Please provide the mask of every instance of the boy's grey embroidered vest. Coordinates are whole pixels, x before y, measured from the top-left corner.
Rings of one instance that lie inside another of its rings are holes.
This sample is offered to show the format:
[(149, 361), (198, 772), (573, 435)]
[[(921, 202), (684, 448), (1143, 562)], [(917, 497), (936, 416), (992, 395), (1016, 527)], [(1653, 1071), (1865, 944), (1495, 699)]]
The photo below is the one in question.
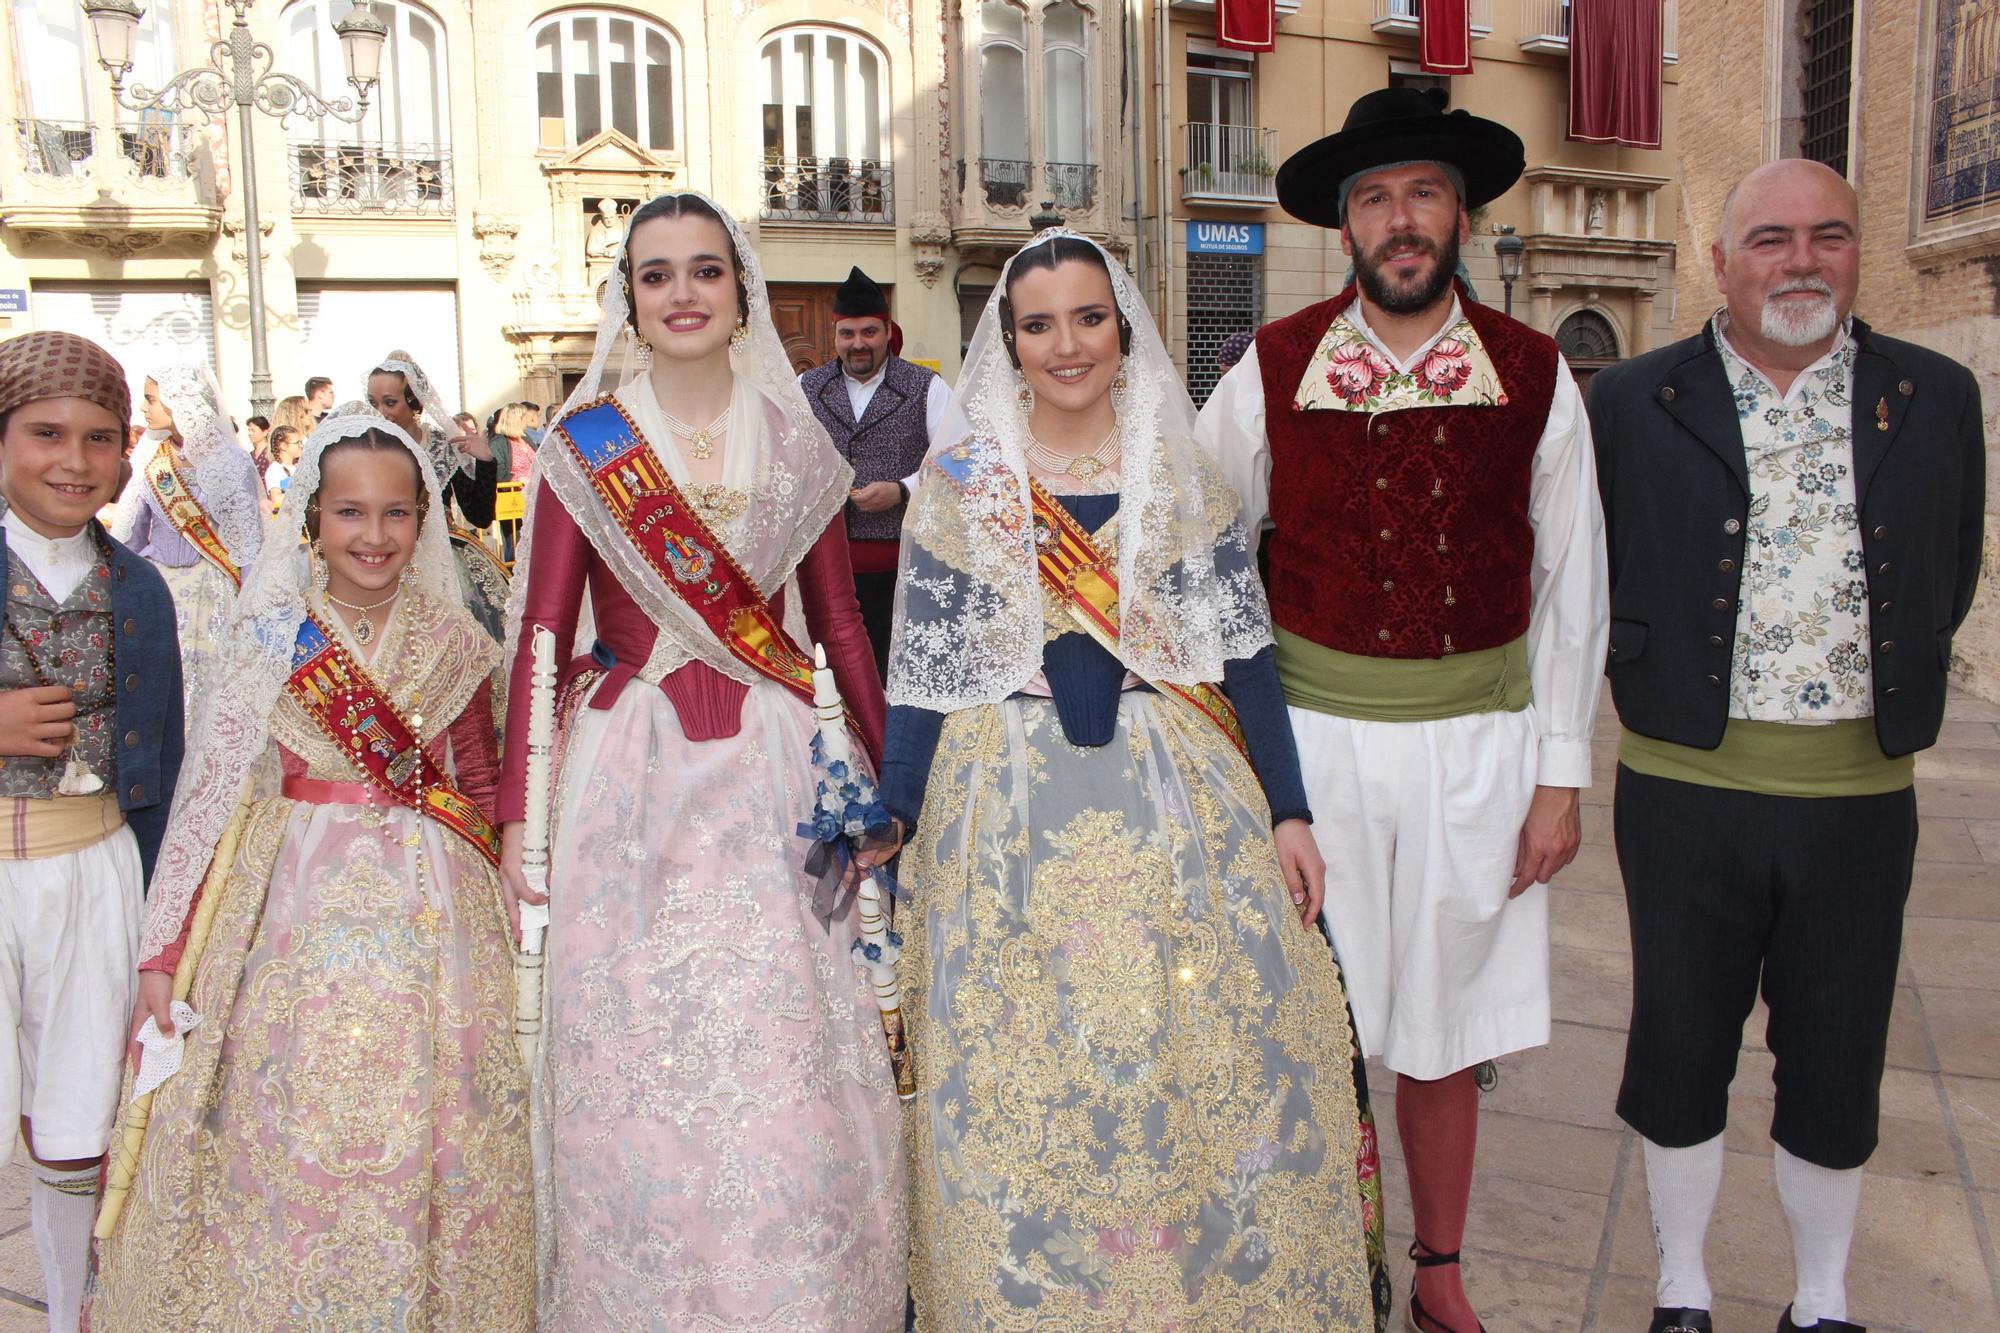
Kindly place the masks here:
[(109, 564), (100, 550), (89, 572), (59, 607), (15, 552), (7, 551), (5, 629), (0, 631), (0, 689), (9, 690), (52, 684), (65, 684), (73, 690), (79, 738), (63, 757), (0, 756), (0, 797), (55, 798), (68, 758), (78, 758), (109, 784), (115, 777), (113, 743), (116, 719), (116, 700), (112, 658), (113, 630)]

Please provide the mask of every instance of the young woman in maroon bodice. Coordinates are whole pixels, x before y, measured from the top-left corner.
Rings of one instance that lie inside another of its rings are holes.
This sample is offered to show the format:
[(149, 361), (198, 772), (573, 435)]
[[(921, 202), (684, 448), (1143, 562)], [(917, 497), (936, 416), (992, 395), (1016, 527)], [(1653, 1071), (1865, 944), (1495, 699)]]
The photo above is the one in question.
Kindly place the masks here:
[[(538, 628), (553, 632), (563, 669), (559, 774), (553, 791), (544, 1029), (536, 1073), (538, 1194), (544, 1206), (542, 1318), (548, 1329), (703, 1318), (721, 1327), (770, 1325), (873, 1333), (902, 1326), (906, 1237), (897, 1099), (873, 999), (850, 952), (857, 930), (852, 909), (822, 920), (799, 826), (813, 818), (815, 721), (797, 667), (815, 639), (825, 645), (856, 726), (855, 753), (879, 754), (884, 704), (855, 600), (840, 512), (852, 478), (807, 407), (769, 317), (766, 290), (741, 232), (704, 197), (678, 194), (636, 209), (611, 282), (593, 370), (539, 451), (510, 622), (514, 678), (500, 799), (508, 905), (538, 900), (520, 873), (532, 640)], [(644, 369), (614, 394), (594, 398), (606, 359), (629, 331)], [(806, 636), (785, 633), (786, 603), (796, 598)], [(586, 590), (595, 634), (577, 634)]]

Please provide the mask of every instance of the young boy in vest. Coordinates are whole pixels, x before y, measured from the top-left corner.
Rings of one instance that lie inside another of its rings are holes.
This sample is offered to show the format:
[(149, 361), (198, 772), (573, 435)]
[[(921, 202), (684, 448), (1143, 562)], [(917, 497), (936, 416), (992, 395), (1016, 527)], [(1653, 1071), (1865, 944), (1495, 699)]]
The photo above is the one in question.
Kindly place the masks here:
[(34, 1164), (29, 1223), (46, 1282), (51, 1333), (75, 1330), (83, 1298), (100, 1170), (116, 1111), (127, 1028), (133, 1008), (143, 888), (159, 846), (183, 751), (180, 656), (171, 601), (161, 575), (109, 535), (94, 517), (120, 490), (130, 401), (123, 369), (103, 348), (74, 335), (42, 331), (0, 342), (0, 562), (6, 570), (4, 625), (0, 625), (0, 952), (0, 1107), (12, 1107)]

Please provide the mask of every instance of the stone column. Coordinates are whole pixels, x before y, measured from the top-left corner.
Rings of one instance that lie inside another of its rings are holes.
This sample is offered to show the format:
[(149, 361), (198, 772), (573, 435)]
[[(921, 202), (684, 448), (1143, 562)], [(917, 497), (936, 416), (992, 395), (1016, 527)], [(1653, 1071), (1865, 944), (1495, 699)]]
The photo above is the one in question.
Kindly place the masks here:
[(1627, 351), (1627, 356), (1638, 356), (1651, 349), (1655, 299), (1657, 295), (1650, 289), (1637, 289), (1633, 294), (1630, 345)]

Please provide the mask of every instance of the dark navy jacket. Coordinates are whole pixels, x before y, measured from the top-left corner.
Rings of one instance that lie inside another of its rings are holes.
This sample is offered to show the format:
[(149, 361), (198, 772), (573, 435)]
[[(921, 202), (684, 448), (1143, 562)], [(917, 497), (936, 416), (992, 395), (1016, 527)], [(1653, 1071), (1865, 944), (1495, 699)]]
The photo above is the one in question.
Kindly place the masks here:
[[(150, 882), (183, 758), (184, 730), (181, 658), (172, 599), (163, 577), (147, 562), (110, 536), (93, 519), (92, 526), (110, 552), (113, 625), (116, 637), (116, 704), (113, 749), (116, 761), (116, 789), (120, 806), (137, 840), (146, 881)], [(6, 568), (6, 531), (0, 526), (0, 572)]]
[[(1732, 391), (1716, 348), (1712, 323), (1697, 335), (1604, 370), (1590, 383), (1589, 408), (1606, 529), (1612, 587), (1608, 677), (1622, 724), (1639, 734), (1710, 750), (1723, 740), (1750, 496), (1746, 459)], [(1986, 448), (1978, 382), (1968, 369), (1933, 351), (1876, 333), (1858, 318), (1852, 325), (1858, 352), (1851, 393), (1853, 464), (1868, 596), (1875, 726), (1882, 753), (1893, 758), (1934, 745), (1942, 722), (1953, 637), (1971, 608), (1982, 559)]]

